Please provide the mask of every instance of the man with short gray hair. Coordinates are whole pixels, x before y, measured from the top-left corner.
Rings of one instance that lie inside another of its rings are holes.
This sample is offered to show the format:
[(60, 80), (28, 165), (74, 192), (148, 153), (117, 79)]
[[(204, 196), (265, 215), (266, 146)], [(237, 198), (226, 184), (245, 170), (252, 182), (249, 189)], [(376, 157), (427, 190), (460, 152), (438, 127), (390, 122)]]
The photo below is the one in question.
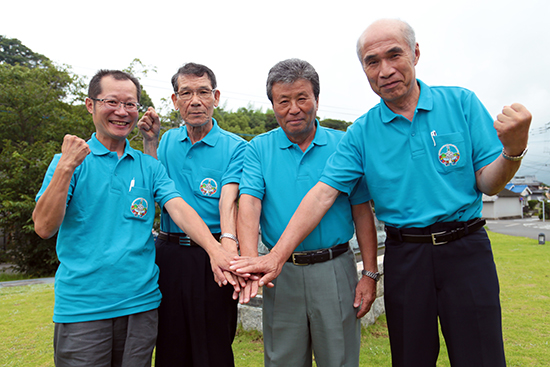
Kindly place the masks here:
[[(274, 287), (264, 289), (263, 300), (264, 362), (268, 367), (311, 367), (313, 353), (318, 367), (342, 366), (357, 367), (359, 360), (361, 317), (365, 315), (375, 298), (376, 282), (378, 278), (376, 257), (377, 243), (372, 210), (365, 196), (365, 183), (360, 181), (348, 194), (340, 196), (311, 234), (301, 239), (292, 250), (281, 254), (276, 243), (303, 197), (318, 180), (328, 157), (333, 154), (344, 133), (320, 126), (316, 116), (319, 98), (319, 78), (314, 68), (307, 62), (295, 58), (277, 63), (269, 72), (267, 83), (267, 94), (280, 127), (252, 139), (247, 150), (240, 187), (241, 192), (237, 227), (243, 256), (257, 256), (258, 229), (261, 224), (263, 242), (271, 251), (284, 257), (281, 274), (274, 282)], [(369, 271), (358, 283), (355, 257), (348, 243), (354, 232), (354, 221), (365, 269)], [(240, 294), (241, 302), (245, 303), (257, 293), (258, 281), (249, 280), (247, 286)]]

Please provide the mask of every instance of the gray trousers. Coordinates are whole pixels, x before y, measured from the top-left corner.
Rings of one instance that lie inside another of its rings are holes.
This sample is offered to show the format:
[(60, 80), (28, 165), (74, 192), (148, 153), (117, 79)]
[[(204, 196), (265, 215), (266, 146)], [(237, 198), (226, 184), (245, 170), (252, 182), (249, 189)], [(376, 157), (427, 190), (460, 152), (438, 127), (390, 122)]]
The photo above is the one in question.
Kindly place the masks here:
[(72, 323), (56, 323), (54, 334), (54, 360), (56, 367), (142, 367), (151, 367), (151, 359), (157, 336), (158, 313), (156, 309), (146, 312), (109, 319), (86, 322)]
[(312, 351), (318, 367), (357, 367), (359, 363), (360, 337), (360, 320), (356, 318), (357, 310), (353, 306), (356, 285), (358, 281), (355, 259), (352, 250), (349, 251), (330, 261), (304, 266), (297, 266), (287, 262), (283, 267), (281, 274), (275, 279), (273, 288), (264, 288), (263, 308), (264, 356), (265, 367), (312, 367)]

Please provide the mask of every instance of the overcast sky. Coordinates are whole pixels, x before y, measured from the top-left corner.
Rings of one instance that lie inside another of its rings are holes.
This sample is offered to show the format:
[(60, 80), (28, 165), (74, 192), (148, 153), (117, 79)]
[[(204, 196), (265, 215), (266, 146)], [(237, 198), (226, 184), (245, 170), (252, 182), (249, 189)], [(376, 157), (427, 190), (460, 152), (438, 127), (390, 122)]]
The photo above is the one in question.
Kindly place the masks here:
[(368, 85), (355, 52), (356, 39), (372, 21), (381, 18), (399, 18), (408, 22), (415, 30), (421, 53), (416, 76), (430, 85), (456, 85), (472, 89), (495, 117), (505, 105), (520, 101), (533, 113), (530, 150), (523, 163), (520, 174), (535, 174), (538, 179), (550, 184), (550, 79), (550, 0), (475, 0), (447, 1), (437, 0), (323, 1), (315, 0), (241, 1), (237, 0), (187, 1), (42, 1), (11, 1), (1, 6), (0, 34), (10, 38), (16, 38), (34, 51), (45, 55), (57, 63), (71, 66), (75, 73), (85, 76), (87, 81), (100, 68), (123, 69), (138, 57), (143, 63), (157, 68), (157, 73), (151, 73), (141, 81), (157, 107), (171, 94), (170, 78), (184, 62), (204, 63), (216, 73), (222, 103), (228, 109), (251, 106), (265, 110), (270, 107), (265, 91), (265, 83), (268, 71), (276, 62), (293, 57), (301, 58), (311, 63), (320, 75), (321, 87), (319, 117), (353, 121), (379, 101)]

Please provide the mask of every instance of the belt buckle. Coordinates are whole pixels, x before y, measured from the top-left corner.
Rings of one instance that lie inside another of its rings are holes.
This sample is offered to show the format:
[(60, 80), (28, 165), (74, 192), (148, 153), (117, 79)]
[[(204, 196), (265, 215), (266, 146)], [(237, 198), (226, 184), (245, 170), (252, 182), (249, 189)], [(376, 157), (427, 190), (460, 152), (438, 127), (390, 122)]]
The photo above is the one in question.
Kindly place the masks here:
[(438, 242), (436, 242), (436, 236), (439, 235), (447, 233), (444, 230), (443, 232), (431, 233), (432, 240), (432, 244), (435, 245), (440, 245), (448, 243), (448, 241)]
[(291, 259), (292, 257), (292, 263), (297, 266), (304, 266), (309, 265), (306, 263), (304, 264), (300, 263), (296, 263), (295, 256), (296, 255), (300, 256), (303, 255), (307, 255), (307, 253), (299, 252), (295, 252), (297, 253), (292, 253)]
[(179, 244), (182, 245), (190, 245), (190, 237), (186, 236), (184, 237), (179, 237)]

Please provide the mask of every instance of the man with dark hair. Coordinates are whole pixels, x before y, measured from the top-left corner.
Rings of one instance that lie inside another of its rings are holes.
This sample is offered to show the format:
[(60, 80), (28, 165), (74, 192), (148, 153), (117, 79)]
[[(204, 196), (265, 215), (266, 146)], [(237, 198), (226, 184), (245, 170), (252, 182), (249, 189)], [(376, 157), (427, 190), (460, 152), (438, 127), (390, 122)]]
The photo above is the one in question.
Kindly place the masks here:
[(43, 238), (51, 238), (58, 230), (57, 253), (60, 263), (55, 280), (54, 333), (54, 360), (57, 367), (80, 366), (108, 367), (113, 366), (135, 367), (150, 366), (157, 333), (157, 310), (161, 297), (157, 282), (159, 271), (154, 261), (155, 252), (152, 231), (156, 202), (170, 213), (175, 223), (182, 228), (211, 255), (213, 270), (220, 281), (226, 281), (222, 270), (227, 270), (231, 256), (221, 248), (197, 213), (183, 201), (174, 184), (158, 161), (131, 148), (127, 138), (137, 123), (140, 94), (139, 82), (129, 74), (120, 71), (102, 70), (91, 80), (86, 106), (93, 118), (96, 130), (89, 142), (72, 135), (65, 135), (61, 153), (55, 156), (46, 174), (42, 187), (36, 197), (37, 202), (33, 215), (36, 233)]
[[(445, 339), (452, 366), (506, 366), (502, 333), (498, 280), (490, 243), (481, 219), (482, 193), (494, 195), (501, 191), (519, 168), (521, 160), (526, 153), (531, 115), (523, 105), (516, 103), (504, 107), (495, 122), (473, 92), (459, 87), (430, 87), (416, 78), (416, 67), (420, 54), (412, 28), (404, 21), (384, 19), (371, 24), (359, 38), (357, 49), (361, 64), (373, 91), (381, 97), (381, 101), (352, 125), (329, 160), (320, 181), (306, 196), (276, 246), (283, 249), (292, 248), (307, 231), (317, 223), (330, 205), (340, 193), (349, 193), (352, 186), (365, 176), (369, 193), (375, 203), (377, 217), (386, 224), (387, 235), (384, 264), (385, 275), (384, 291), (393, 366), (435, 366), (439, 351), (438, 320)], [(259, 283), (271, 281), (278, 273), (284, 258), (269, 254), (255, 265), (246, 259), (231, 266), (242, 270), (267, 273)]]
[[(160, 120), (154, 109), (150, 108), (138, 123), (143, 135), (145, 152), (159, 159), (166, 169), (182, 196), (201, 216), (214, 236), (219, 239), (223, 248), (234, 255), (238, 255), (238, 244), (236, 226), (238, 187), (241, 177), (243, 156), (246, 145), (245, 140), (220, 128), (212, 116), (220, 98), (214, 73), (204, 65), (189, 63), (182, 66), (172, 78), (173, 91), (172, 101), (186, 125), (166, 131), (159, 144)], [(188, 238), (187, 234), (174, 224), (170, 214), (163, 210), (161, 216), (161, 231), (156, 243), (157, 251), (156, 261), (161, 270), (159, 284), (163, 297), (159, 310), (159, 331), (156, 353), (156, 366), (215, 367), (234, 366), (232, 346), (237, 324), (237, 295), (230, 286), (222, 286), (215, 283), (208, 254)], [(237, 280), (226, 272), (225, 276), (231, 280), (237, 293), (240, 289)]]
[[(297, 241), (293, 249), (283, 255), (282, 270), (273, 287), (264, 289), (263, 302), (264, 361), (267, 367), (311, 367), (313, 353), (318, 367), (340, 366), (357, 367), (359, 363), (361, 317), (366, 314), (375, 298), (376, 282), (378, 278), (376, 254), (377, 242), (372, 211), (366, 195), (365, 184), (361, 182), (350, 189), (350, 193), (339, 197), (311, 233)], [(257, 257), (258, 229), (261, 222), (263, 243), (274, 253), (280, 254), (279, 247), (275, 245), (303, 197), (318, 180), (328, 157), (332, 155), (344, 133), (320, 126), (316, 116), (319, 98), (319, 77), (314, 68), (307, 62), (295, 58), (277, 63), (268, 73), (267, 92), (280, 127), (252, 139), (247, 150), (240, 188), (241, 192), (238, 219), (238, 232), (243, 256)], [(357, 232), (357, 239), (367, 274), (358, 282), (355, 257), (348, 244), (354, 233), (354, 222)], [(250, 280), (240, 296), (244, 303), (257, 294), (257, 281)]]

